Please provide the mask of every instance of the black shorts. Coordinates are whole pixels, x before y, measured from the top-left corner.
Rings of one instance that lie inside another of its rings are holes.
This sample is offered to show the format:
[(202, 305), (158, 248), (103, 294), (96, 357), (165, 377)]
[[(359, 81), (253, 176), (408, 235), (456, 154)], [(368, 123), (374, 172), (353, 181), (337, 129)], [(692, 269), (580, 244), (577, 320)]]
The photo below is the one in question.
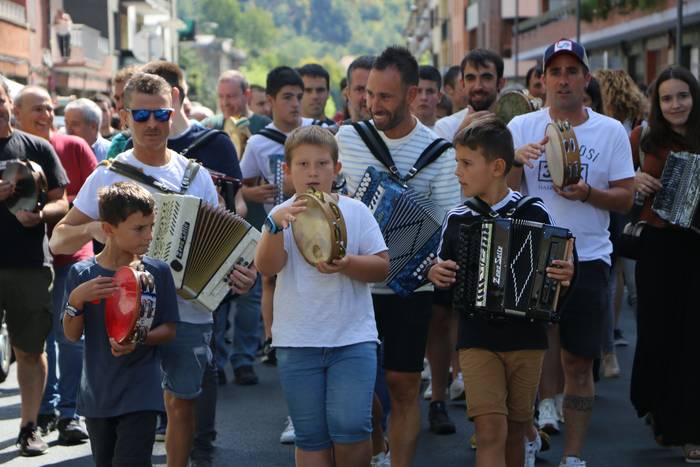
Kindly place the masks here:
[(566, 301), (561, 310), (560, 335), (562, 348), (576, 356), (593, 359), (599, 357), (602, 348), (603, 318), (609, 305), (609, 292), (608, 287), (610, 271), (610, 266), (602, 260), (578, 262), (577, 280), (570, 296), (566, 297)]
[(423, 361), (425, 354), (429, 327), (432, 314), (433, 292), (416, 292), (404, 298), (394, 294), (382, 295), (376, 294), (372, 295), (376, 321), (379, 337), (383, 344), (384, 357), (382, 363), (384, 369), (400, 372), (421, 372), (423, 368)]
[(98, 466), (111, 465), (115, 467), (127, 466), (140, 467), (148, 467), (152, 465), (151, 458), (155, 437), (155, 431), (157, 412), (151, 411), (139, 411), (113, 417), (103, 418), (86, 418), (86, 423), (90, 439), (90, 445), (94, 463)]

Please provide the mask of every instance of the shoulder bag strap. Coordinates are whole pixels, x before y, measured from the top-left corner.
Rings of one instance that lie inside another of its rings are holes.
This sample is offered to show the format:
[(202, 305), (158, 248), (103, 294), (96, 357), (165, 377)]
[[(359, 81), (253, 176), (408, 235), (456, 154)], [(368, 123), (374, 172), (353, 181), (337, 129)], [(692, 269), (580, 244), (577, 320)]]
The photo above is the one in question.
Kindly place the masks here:
[(267, 127), (260, 130), (257, 134), (261, 135), (279, 144), (284, 145), (287, 137), (281, 132)]

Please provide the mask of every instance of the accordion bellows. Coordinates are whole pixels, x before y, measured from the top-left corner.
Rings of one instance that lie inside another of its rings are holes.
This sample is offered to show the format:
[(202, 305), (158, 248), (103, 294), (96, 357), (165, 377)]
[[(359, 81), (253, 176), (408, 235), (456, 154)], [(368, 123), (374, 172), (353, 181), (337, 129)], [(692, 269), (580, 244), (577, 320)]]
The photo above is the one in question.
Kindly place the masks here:
[(172, 194), (156, 194), (156, 219), (153, 236), (147, 255), (165, 262), (170, 266), (178, 293), (183, 298), (196, 301), (211, 311), (215, 310), (230, 290), (228, 276), (236, 264), (247, 266), (252, 264), (260, 233), (241, 217), (228, 211), (222, 207), (214, 207), (193, 196)]
[(535, 222), (508, 218), (497, 218), (460, 225), (458, 243), (456, 247), (458, 268), (453, 298), (454, 310), (471, 315), (480, 315), (490, 318), (510, 316), (541, 321), (558, 321), (557, 307), (560, 287), (559, 282), (547, 277), (546, 268), (555, 260), (567, 259), (572, 253), (572, 236), (568, 229)]
[(700, 213), (698, 207), (700, 203), (700, 154), (694, 154), (686, 152), (671, 152), (668, 157), (661, 178), (662, 189), (655, 196), (652, 209), (660, 218), (676, 226), (692, 229), (700, 234)]

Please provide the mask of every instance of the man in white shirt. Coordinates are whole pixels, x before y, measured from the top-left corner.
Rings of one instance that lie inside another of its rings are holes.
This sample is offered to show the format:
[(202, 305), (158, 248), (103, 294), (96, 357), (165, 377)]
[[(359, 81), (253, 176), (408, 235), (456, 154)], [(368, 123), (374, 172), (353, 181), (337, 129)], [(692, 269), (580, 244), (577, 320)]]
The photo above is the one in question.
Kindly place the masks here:
[(502, 58), (495, 52), (484, 49), (474, 49), (465, 56), (461, 63), (461, 82), (469, 105), (460, 111), (439, 120), (434, 127), (437, 135), (451, 142), (459, 130), (467, 126), (476, 119), (490, 114), (490, 109), (497, 99), (500, 91), (506, 83), (503, 77), (504, 64)]
[[(565, 378), (563, 406), (566, 423), (564, 455), (560, 465), (568, 467), (586, 467), (581, 455), (594, 401), (593, 360), (601, 354), (602, 322), (608, 302), (608, 281), (612, 246), (608, 234), (609, 211), (625, 213), (632, 207), (634, 189), (634, 173), (630, 146), (626, 131), (618, 121), (596, 113), (583, 105), (584, 94), (591, 77), (585, 49), (574, 41), (562, 39), (548, 47), (544, 56), (544, 73), (548, 107), (538, 111), (516, 117), (509, 123), (516, 150), (515, 179), (522, 179), (524, 193), (542, 198), (558, 224), (571, 230), (576, 240), (579, 262), (576, 285), (569, 295), (561, 312), (560, 333), (562, 350), (561, 355)], [(544, 136), (546, 124), (555, 120), (567, 120), (571, 125), (578, 141), (583, 171), (579, 182), (561, 189), (553, 185), (543, 153), (547, 140)]]
[[(432, 309), (433, 290), (422, 288), (405, 298), (398, 296), (386, 287), (376, 286), (372, 288), (378, 332), (384, 344), (384, 366), (391, 403), (391, 414), (389, 432), (392, 465), (402, 467), (412, 465), (420, 426), (420, 407), (418, 398), (420, 389), (420, 376)], [(389, 151), (400, 174), (406, 175), (425, 148), (436, 139), (436, 135), (415, 118), (410, 111), (411, 102), (415, 99), (419, 80), (417, 63), (408, 50), (401, 47), (389, 47), (375, 60), (367, 82), (367, 102), (373, 125)], [(450, 148), (407, 182), (415, 190), (428, 196), (441, 208), (446, 211), (460, 202), (460, 188), (454, 176), (455, 165), (454, 150)], [(383, 172), (387, 170), (370, 151), (352, 125), (340, 126), (337, 136), (341, 160), (350, 193), (355, 191), (369, 165)], [(431, 418), (444, 424), (447, 415), (444, 403), (431, 404)]]
[[(178, 306), (180, 317), (175, 340), (161, 348), (166, 408), (169, 420), (166, 442), (169, 466), (186, 466), (192, 445), (195, 417), (195, 401), (201, 390), (203, 371), (211, 357), (209, 346), (212, 329), (212, 315), (208, 310), (178, 296)], [(117, 155), (116, 160), (135, 166), (173, 190), (179, 191), (189, 160), (167, 148), (173, 112), (173, 90), (162, 77), (138, 72), (129, 81), (124, 91), (121, 117), (130, 126), (134, 149)], [(67, 255), (92, 239), (104, 242), (99, 220), (97, 192), (101, 187), (129, 179), (104, 167), (98, 167), (86, 181), (78, 194), (70, 211), (56, 226), (50, 242), (51, 251)], [(200, 197), (209, 204), (218, 205), (216, 189), (206, 170), (199, 170), (185, 193)], [(234, 293), (244, 293), (253, 285), (254, 279), (241, 267), (230, 276)], [(145, 186), (152, 191), (157, 191), (152, 186)]]

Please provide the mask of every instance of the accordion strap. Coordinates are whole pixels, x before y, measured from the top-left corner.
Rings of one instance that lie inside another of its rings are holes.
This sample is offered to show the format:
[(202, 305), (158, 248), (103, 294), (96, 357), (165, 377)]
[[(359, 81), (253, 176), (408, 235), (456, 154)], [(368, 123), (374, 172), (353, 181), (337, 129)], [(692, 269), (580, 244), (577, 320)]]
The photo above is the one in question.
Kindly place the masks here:
[(437, 138), (428, 145), (420, 155), (406, 176), (401, 176), (388, 148), (373, 124), (367, 121), (353, 122), (353, 126), (371, 153), (388, 169), (391, 174), (404, 183), (411, 179), (421, 170), (437, 159), (445, 151), (452, 146), (447, 140), (441, 138)]
[(495, 218), (503, 217), (508, 218), (513, 217), (515, 214), (537, 202), (543, 201), (539, 197), (524, 196), (516, 202), (512, 208), (507, 211), (503, 215), (498, 212), (493, 210), (485, 201), (477, 197), (470, 198), (465, 201), (468, 207), (484, 217)]
[[(228, 139), (228, 135), (224, 132), (220, 130), (211, 129), (202, 135), (194, 141), (186, 148), (179, 154), (189, 159), (192, 158), (189, 154), (201, 147), (210, 140), (214, 137), (220, 134), (226, 136)], [(196, 156), (193, 158), (196, 159)]]
[(195, 177), (198, 171), (201, 166), (195, 161), (190, 159), (185, 170), (180, 190), (174, 190), (159, 180), (145, 173), (140, 169), (130, 164), (115, 160), (104, 160), (100, 164), (106, 166), (109, 170), (136, 181), (142, 184), (153, 188), (163, 193), (172, 194), (184, 194), (187, 190), (191, 182)]
[(287, 136), (283, 133), (277, 130), (267, 127), (262, 129), (257, 133), (281, 145), (285, 144)]
[(163, 193), (177, 193), (157, 179), (145, 173), (138, 168), (130, 164), (115, 160), (103, 160), (100, 164), (105, 166), (110, 170), (121, 175), (153, 188)]

